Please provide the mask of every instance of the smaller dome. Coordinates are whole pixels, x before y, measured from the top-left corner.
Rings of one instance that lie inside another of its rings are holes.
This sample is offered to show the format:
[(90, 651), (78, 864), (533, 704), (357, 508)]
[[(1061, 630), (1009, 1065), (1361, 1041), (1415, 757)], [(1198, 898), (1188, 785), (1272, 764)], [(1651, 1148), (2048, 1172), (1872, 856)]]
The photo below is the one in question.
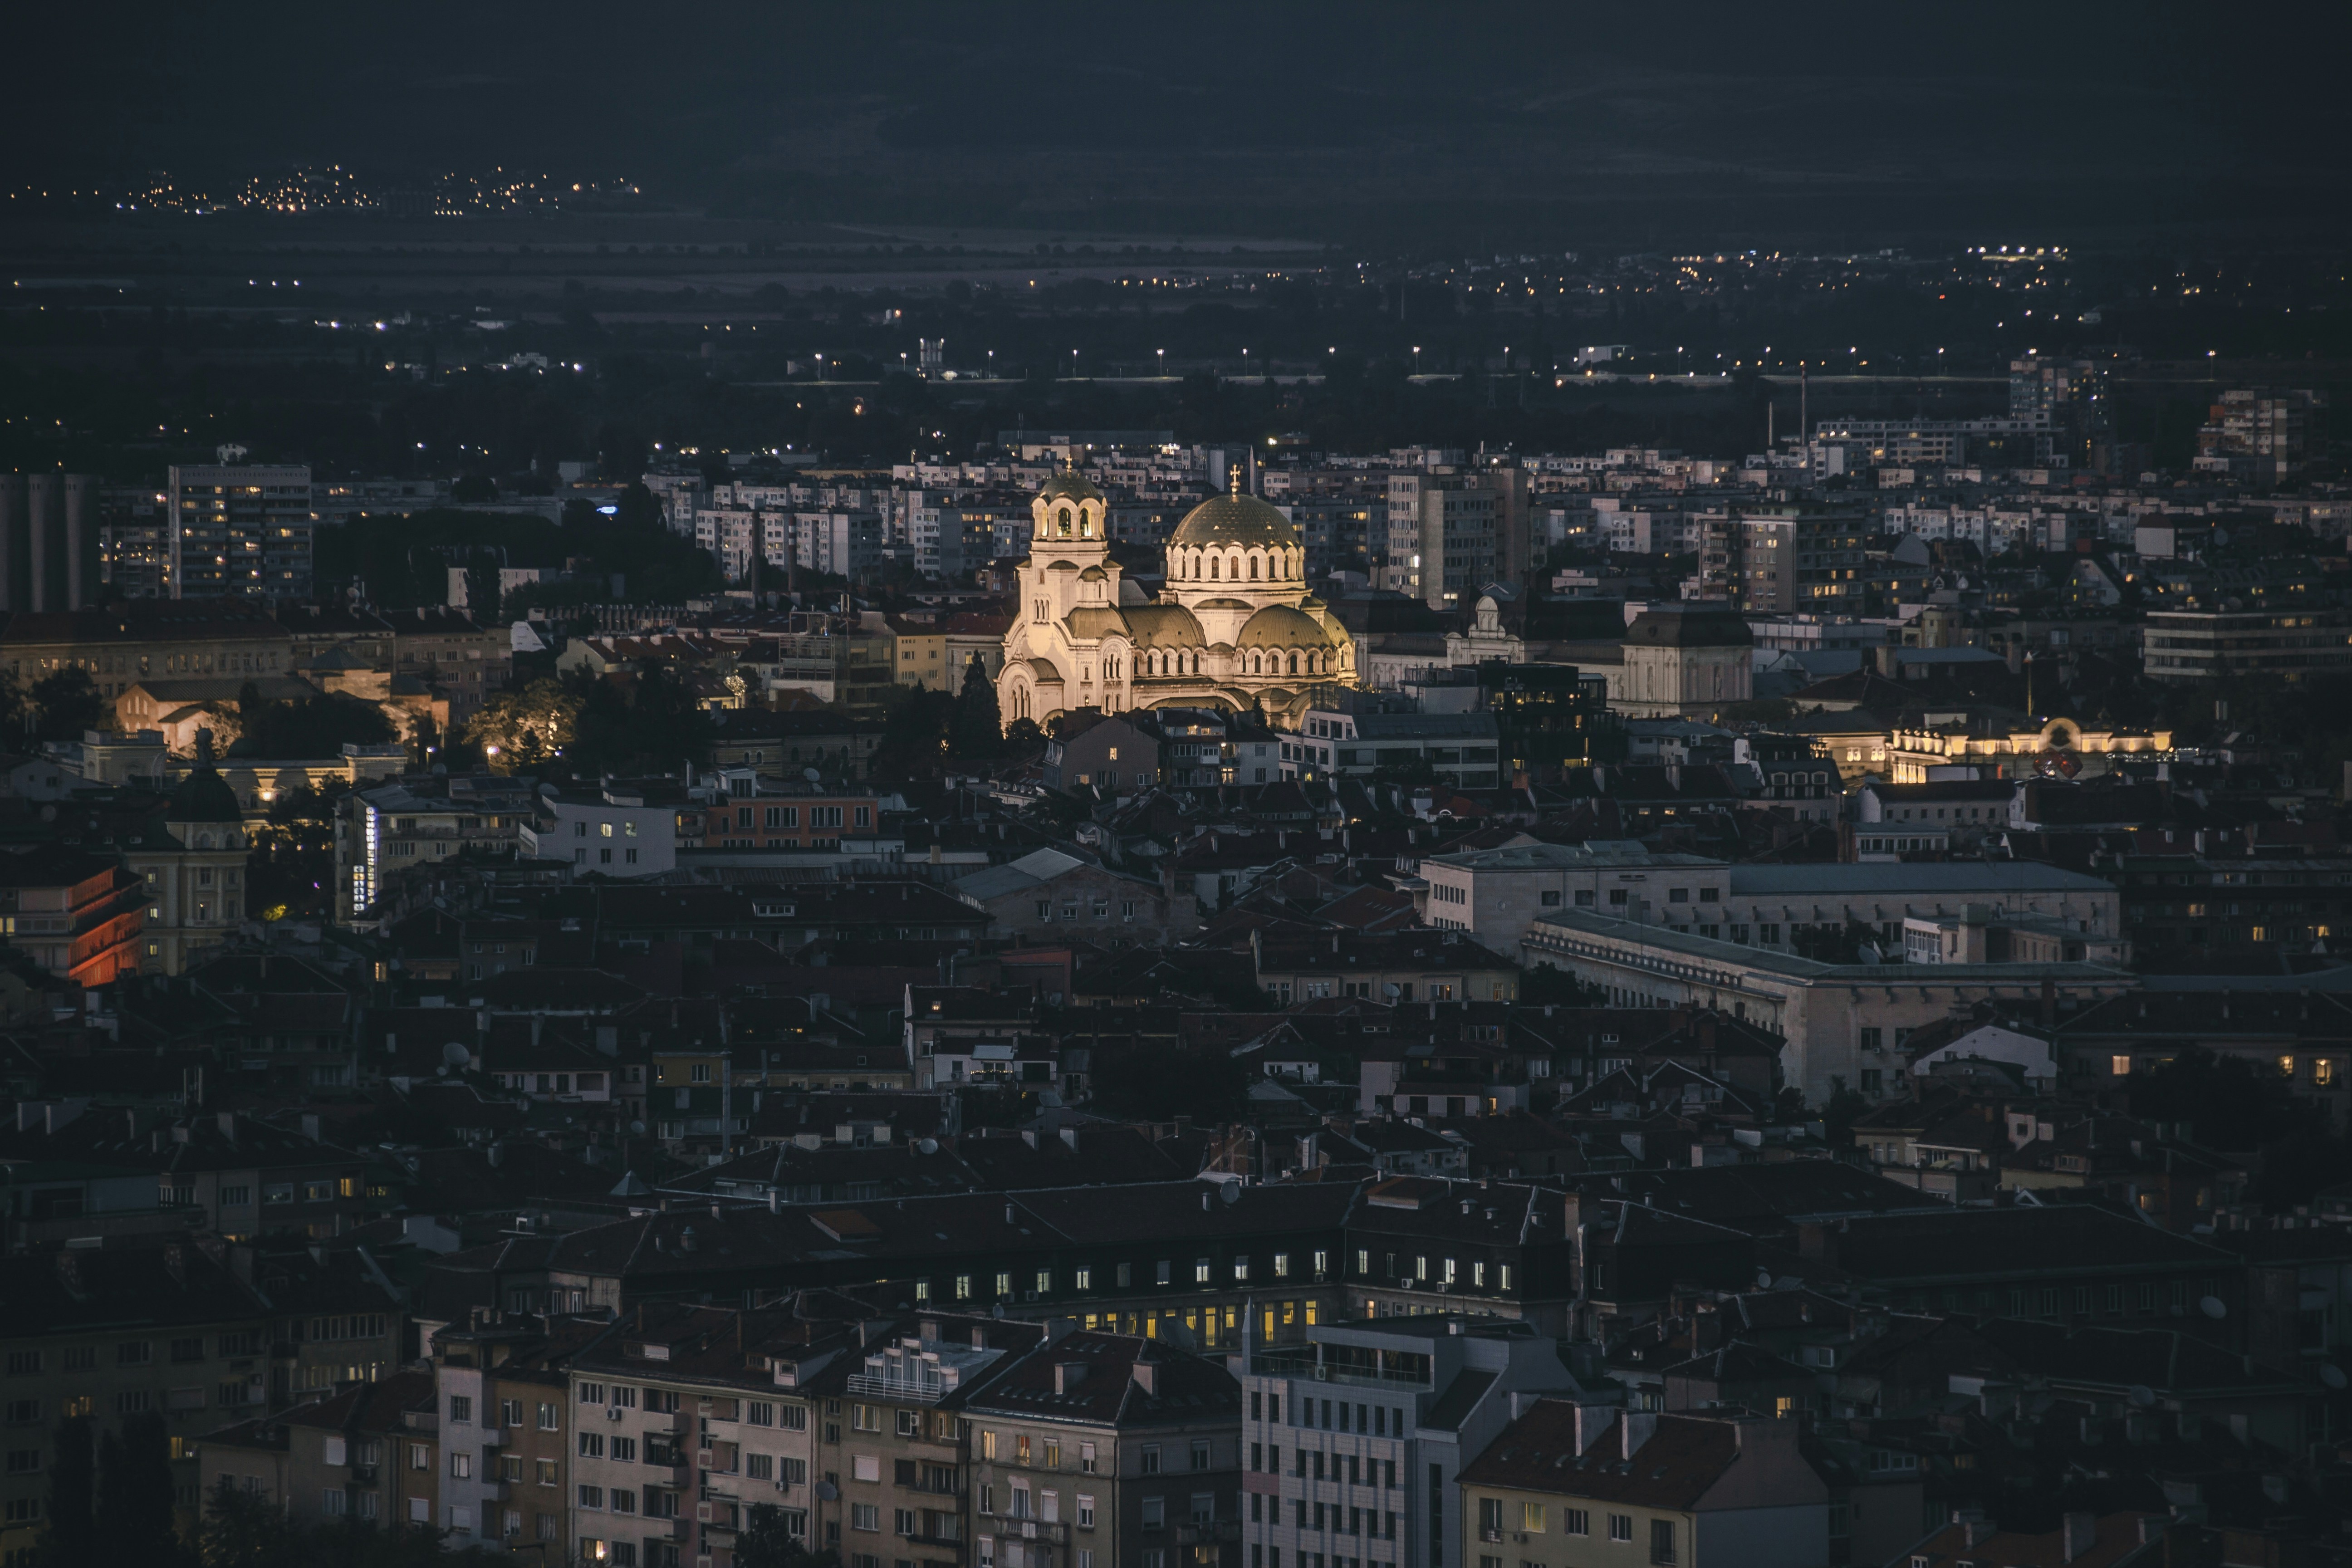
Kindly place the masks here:
[(1039, 492), (1039, 498), (1046, 500), (1064, 500), (1102, 502), (1106, 499), (1102, 491), (1082, 474), (1072, 468), (1066, 468), (1055, 473), (1048, 479)]
[(1082, 570), (1078, 579), (1083, 582), (1094, 582), (1108, 581), (1108, 574), (1099, 566), (1090, 565)]
[(214, 769), (207, 767), (191, 773), (173, 793), (164, 815), (167, 821), (175, 823), (241, 823), (244, 816), (233, 791)]
[(1299, 610), (1285, 605), (1272, 605), (1260, 610), (1244, 625), (1235, 646), (1244, 648), (1321, 648), (1332, 646), (1331, 637), (1321, 623)]

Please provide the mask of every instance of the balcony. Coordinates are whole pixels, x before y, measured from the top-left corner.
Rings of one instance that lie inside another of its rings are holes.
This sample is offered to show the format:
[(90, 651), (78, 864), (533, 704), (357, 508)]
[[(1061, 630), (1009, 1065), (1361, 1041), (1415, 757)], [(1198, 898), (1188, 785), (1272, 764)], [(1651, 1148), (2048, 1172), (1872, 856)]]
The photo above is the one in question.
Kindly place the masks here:
[(1043, 1521), (1035, 1518), (1017, 1518), (999, 1517), (992, 1533), (1004, 1537), (1057, 1544), (1066, 1544), (1069, 1538), (1069, 1527), (1066, 1522)]
[(1239, 1520), (1228, 1521), (1186, 1521), (1178, 1525), (1175, 1536), (1180, 1545), (1205, 1545), (1239, 1541), (1241, 1532)]

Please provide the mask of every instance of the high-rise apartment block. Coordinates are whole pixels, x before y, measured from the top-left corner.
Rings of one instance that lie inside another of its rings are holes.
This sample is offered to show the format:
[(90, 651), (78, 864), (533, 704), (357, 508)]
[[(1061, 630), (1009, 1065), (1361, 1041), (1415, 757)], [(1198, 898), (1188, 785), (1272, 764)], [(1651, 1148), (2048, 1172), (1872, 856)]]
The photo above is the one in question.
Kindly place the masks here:
[(100, 486), (92, 476), (49, 473), (0, 474), (0, 610), (44, 611), (79, 608), (89, 602), (97, 581), (96, 540)]
[(2309, 459), (2318, 415), (2326, 407), (2326, 395), (2306, 390), (2232, 389), (2210, 407), (2208, 423), (2200, 429), (2195, 467), (2199, 471), (2219, 473), (2250, 482), (2273, 482), (2298, 472)]
[(1440, 610), (1457, 608), (1464, 595), (1503, 575), (1496, 492), (1481, 482), (1483, 477), (1449, 473), (1396, 473), (1389, 478), (1388, 558), (1380, 584), (1420, 598)]
[(1865, 586), (1866, 548), (1872, 535), (1866, 520), (1859, 514), (1779, 502), (1738, 510), (1737, 555), (1728, 564), (1734, 606), (1745, 613), (1847, 614), (1862, 602)]
[(167, 477), (170, 545), (167, 593), (176, 598), (220, 596), (305, 597), (311, 592), (313, 578), (311, 479), (308, 466), (172, 465)]

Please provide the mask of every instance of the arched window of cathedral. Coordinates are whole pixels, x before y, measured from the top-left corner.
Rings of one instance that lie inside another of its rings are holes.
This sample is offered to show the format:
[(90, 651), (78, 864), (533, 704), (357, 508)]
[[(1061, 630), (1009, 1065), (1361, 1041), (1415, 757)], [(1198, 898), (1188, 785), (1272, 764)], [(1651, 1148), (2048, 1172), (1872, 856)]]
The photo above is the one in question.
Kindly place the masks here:
[(1081, 538), (1092, 538), (1094, 531), (1092, 514), (1082, 508), (1079, 514), (1079, 533)]
[(1068, 507), (1063, 507), (1058, 513), (1058, 532), (1060, 537), (1066, 538), (1071, 537), (1071, 514)]
[(1299, 673), (1299, 658), (1297, 653), (1294, 652), (1289, 656), (1288, 668), (1288, 673), (1295, 675)]
[(1219, 559), (1212, 555), (1209, 559), (1209, 576), (1213, 579), (1218, 578), (1220, 567)]
[(1254, 555), (1249, 559), (1249, 569), (1248, 574), (1250, 580), (1255, 581), (1259, 577), (1259, 563), (1257, 556)]
[(1240, 580), (1242, 576), (1242, 562), (1239, 552), (1235, 552), (1231, 559), (1230, 565), (1230, 575), (1233, 580)]

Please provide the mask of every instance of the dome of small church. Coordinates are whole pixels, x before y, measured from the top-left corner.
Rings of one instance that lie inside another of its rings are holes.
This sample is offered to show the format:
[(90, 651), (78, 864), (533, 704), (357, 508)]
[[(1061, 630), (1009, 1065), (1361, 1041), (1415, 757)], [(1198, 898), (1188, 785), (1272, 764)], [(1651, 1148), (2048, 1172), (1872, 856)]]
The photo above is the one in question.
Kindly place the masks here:
[(1186, 513), (1170, 538), (1170, 549), (1219, 546), (1299, 548), (1300, 539), (1296, 526), (1277, 510), (1253, 495), (1233, 494), (1213, 497)]
[(234, 792), (214, 769), (205, 766), (190, 773), (173, 792), (165, 811), (165, 821), (179, 823), (242, 823), (243, 815)]

